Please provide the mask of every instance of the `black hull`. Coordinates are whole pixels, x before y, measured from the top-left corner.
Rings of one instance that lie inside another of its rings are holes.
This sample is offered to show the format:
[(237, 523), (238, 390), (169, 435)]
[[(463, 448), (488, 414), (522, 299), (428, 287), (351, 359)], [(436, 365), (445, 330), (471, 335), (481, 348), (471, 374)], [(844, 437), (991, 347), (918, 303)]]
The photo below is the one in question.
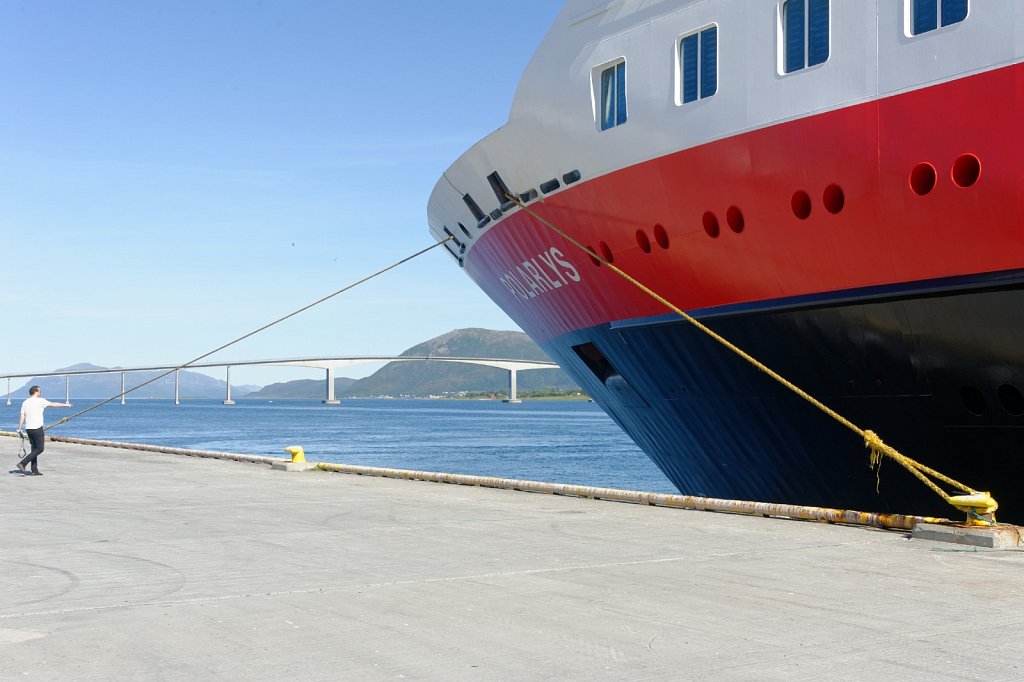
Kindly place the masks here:
[[(903, 453), (971, 486), (990, 491), (1000, 504), (1000, 521), (1024, 523), (1024, 500), (1018, 490), (1024, 471), (1024, 289), (1019, 280), (994, 284), (952, 287), (915, 293), (874, 292), (857, 300), (799, 301), (756, 309), (720, 311), (703, 319), (711, 327), (866, 430), (871, 429)], [(636, 441), (684, 494), (955, 518), (960, 514), (891, 460), (883, 463), (879, 479), (868, 466), (869, 454), (860, 438), (676, 316), (593, 327), (560, 337), (544, 347)]]

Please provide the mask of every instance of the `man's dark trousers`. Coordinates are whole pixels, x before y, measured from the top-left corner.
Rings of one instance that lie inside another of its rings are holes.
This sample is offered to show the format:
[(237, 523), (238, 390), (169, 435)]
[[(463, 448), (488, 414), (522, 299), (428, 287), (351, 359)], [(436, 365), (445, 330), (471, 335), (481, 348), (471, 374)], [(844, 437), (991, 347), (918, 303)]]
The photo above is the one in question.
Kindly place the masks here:
[(31, 450), (29, 454), (21, 460), (20, 465), (25, 466), (30, 464), (32, 472), (38, 472), (37, 457), (43, 452), (45, 440), (44, 433), (44, 428), (36, 429), (25, 429), (31, 445)]

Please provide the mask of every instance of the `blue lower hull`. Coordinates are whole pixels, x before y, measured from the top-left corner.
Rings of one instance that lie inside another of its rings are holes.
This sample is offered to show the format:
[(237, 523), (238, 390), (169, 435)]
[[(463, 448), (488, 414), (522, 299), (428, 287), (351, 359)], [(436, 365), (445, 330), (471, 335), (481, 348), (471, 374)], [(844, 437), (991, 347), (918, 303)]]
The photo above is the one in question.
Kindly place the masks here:
[[(901, 452), (965, 483), (991, 492), (1000, 503), (999, 520), (1024, 523), (1024, 501), (1018, 489), (1024, 474), (1024, 397), (1024, 284), (998, 281), (966, 289), (954, 287), (902, 295), (891, 292), (865, 300), (801, 301), (770, 309), (718, 311), (704, 322), (860, 426), (875, 431)], [(868, 452), (859, 437), (675, 316), (598, 326), (568, 334), (545, 345), (545, 350), (590, 393), (685, 494), (900, 513), (949, 516), (957, 512), (891, 460), (883, 463), (879, 480), (868, 465)]]

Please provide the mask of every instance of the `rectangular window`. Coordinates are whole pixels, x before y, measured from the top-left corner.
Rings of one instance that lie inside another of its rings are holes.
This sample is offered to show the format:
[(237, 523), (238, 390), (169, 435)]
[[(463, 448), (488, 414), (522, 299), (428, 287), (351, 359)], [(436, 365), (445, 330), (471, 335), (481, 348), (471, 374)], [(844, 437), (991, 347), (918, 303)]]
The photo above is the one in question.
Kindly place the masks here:
[(686, 103), (714, 95), (717, 91), (717, 27), (713, 26), (684, 37), (680, 40), (680, 102)]
[(601, 130), (605, 130), (625, 123), (627, 119), (626, 100), (625, 62), (620, 62), (601, 71), (600, 83), (601, 91), (601, 120)]
[(463, 200), (473, 216), (477, 221), (477, 227), (480, 228), (484, 227), (491, 219), (482, 211), (477, 203), (469, 194), (465, 194)]
[(825, 62), (829, 56), (829, 35), (830, 29), (829, 0), (784, 0), (781, 6), (783, 63), (783, 73), (790, 73)]
[(912, 35), (917, 35), (934, 30), (941, 26), (946, 26), (961, 22), (965, 19), (968, 13), (968, 0), (911, 0), (911, 13)]

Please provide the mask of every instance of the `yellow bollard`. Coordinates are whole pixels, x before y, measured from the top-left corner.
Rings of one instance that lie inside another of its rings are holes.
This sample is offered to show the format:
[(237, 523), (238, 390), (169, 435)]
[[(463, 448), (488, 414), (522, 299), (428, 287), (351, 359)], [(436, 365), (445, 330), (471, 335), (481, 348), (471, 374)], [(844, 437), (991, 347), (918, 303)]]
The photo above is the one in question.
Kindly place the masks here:
[(974, 492), (970, 494), (949, 497), (949, 503), (959, 510), (968, 514), (966, 525), (973, 526), (987, 526), (996, 524), (994, 512), (998, 509), (998, 503), (986, 492)]
[(290, 446), (285, 448), (285, 452), (291, 453), (292, 458), (292, 463), (305, 463), (304, 449), (300, 446)]

